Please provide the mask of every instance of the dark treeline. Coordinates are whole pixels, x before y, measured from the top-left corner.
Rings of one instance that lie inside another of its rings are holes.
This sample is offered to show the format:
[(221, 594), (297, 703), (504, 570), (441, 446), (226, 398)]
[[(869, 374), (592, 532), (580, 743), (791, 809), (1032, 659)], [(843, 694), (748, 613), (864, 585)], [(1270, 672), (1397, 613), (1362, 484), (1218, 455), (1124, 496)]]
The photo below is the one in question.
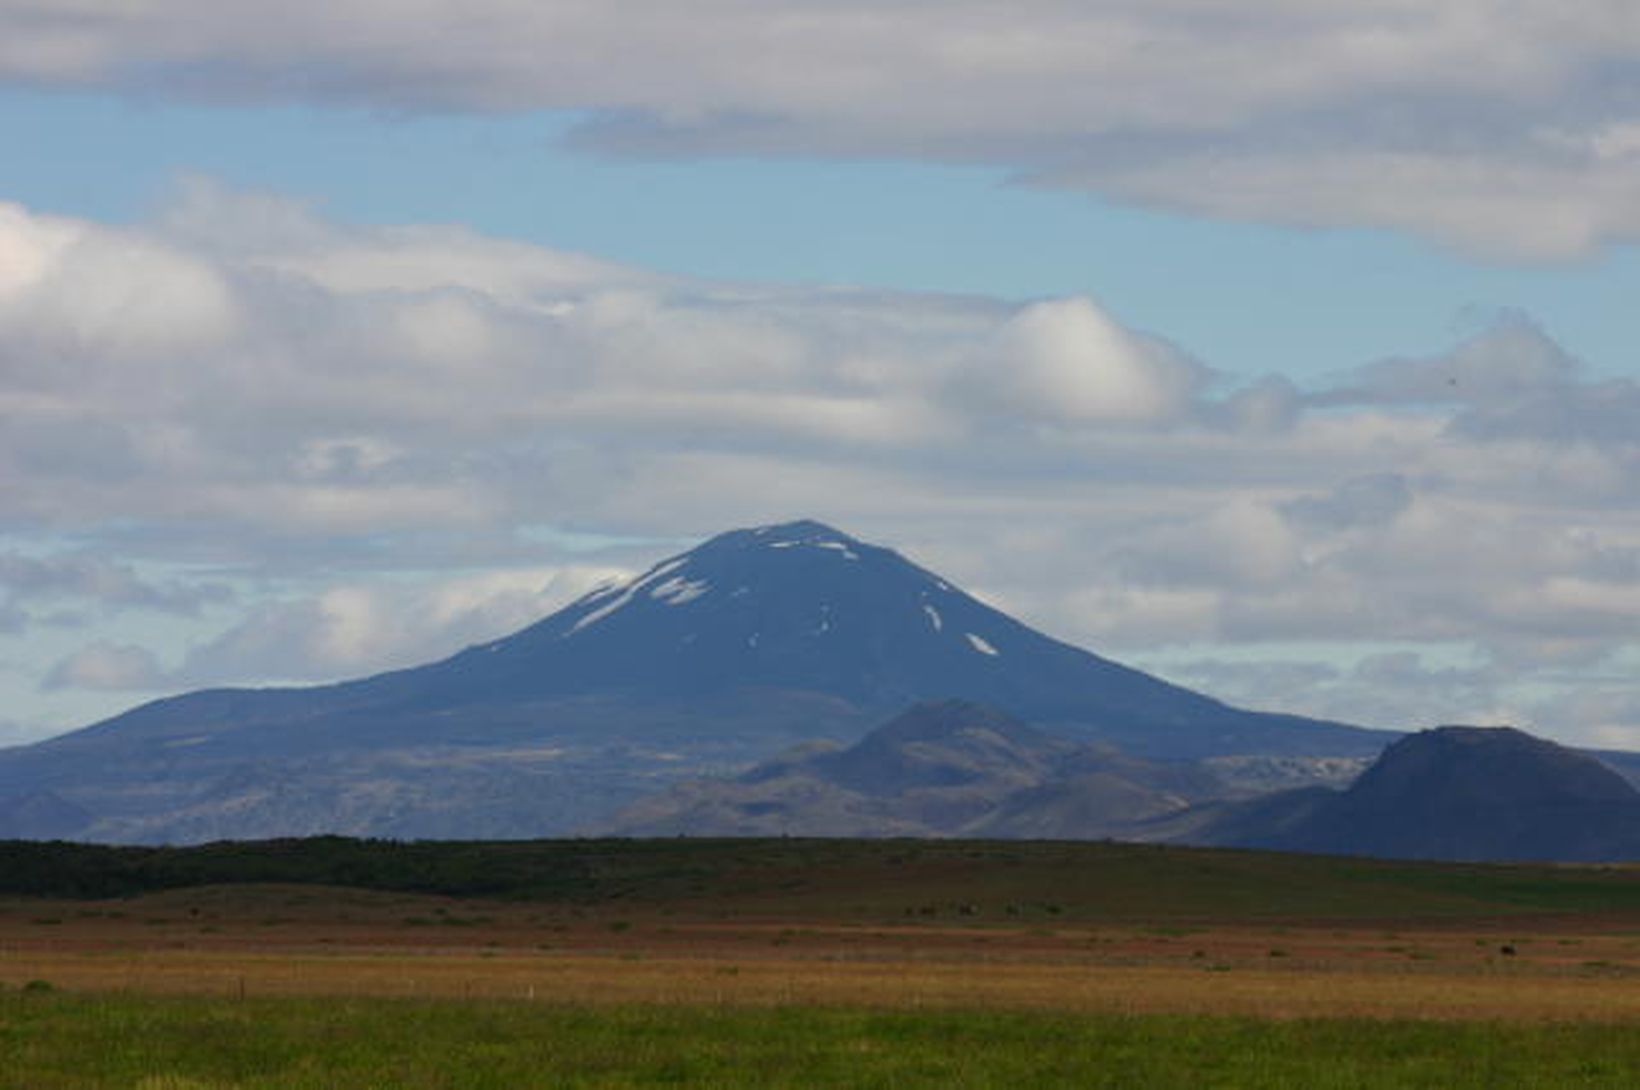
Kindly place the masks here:
[(186, 847), (109, 846), (63, 842), (0, 841), (0, 892), (16, 895), (76, 898), (107, 898), (206, 885), (260, 883), (297, 883), (464, 896), (519, 897), (572, 897), (577, 889), (589, 892), (598, 887), (599, 859), (609, 854), (610, 845), (592, 841), (484, 842), (398, 842), (325, 836), (310, 838), (216, 843)]
[[(894, 866), (906, 858), (953, 853), (961, 842), (839, 841), (792, 839), (572, 839), (517, 841), (401, 841), (319, 836), (255, 841), (224, 841), (185, 847), (117, 846), (58, 841), (0, 841), (0, 894), (93, 900), (209, 885), (264, 883), (308, 884), (465, 897), (571, 901), (670, 900), (689, 895), (711, 896), (765, 884), (789, 885), (789, 875), (823, 864)], [(1027, 850), (1013, 841), (1005, 848), (1011, 857)]]
[(991, 919), (1122, 920), (1502, 917), (1538, 913), (1618, 913), (1640, 917), (1640, 870), (1632, 867), (1435, 863), (1107, 842), (921, 839), (587, 839), (512, 841), (395, 841), (325, 836), (178, 847), (107, 846), (67, 842), (0, 841), (0, 895), (97, 900), (213, 885), (296, 884), (450, 896), (822, 919), (881, 919), (907, 915)]

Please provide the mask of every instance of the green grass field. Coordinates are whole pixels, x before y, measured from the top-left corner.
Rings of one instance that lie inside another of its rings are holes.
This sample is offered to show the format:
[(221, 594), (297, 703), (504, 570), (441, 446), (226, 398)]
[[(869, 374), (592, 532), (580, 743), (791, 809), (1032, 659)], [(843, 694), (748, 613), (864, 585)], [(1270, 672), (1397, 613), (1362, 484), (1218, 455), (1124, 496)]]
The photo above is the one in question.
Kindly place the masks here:
[(983, 1011), (891, 1011), (805, 1007), (764, 1008), (655, 1006), (602, 1008), (479, 1001), (325, 1000), (218, 1000), (13, 993), (0, 997), (0, 1087), (4, 1090), (259, 1090), (276, 1087), (309, 1090), (516, 1090), (528, 1087), (724, 1086), (787, 1087), (1193, 1087), (1394, 1088), (1632, 1087), (1640, 1070), (1640, 1032), (1618, 1025), (1401, 1022), (1342, 1019), (1266, 1020), (1200, 1016), (1065, 1015)]

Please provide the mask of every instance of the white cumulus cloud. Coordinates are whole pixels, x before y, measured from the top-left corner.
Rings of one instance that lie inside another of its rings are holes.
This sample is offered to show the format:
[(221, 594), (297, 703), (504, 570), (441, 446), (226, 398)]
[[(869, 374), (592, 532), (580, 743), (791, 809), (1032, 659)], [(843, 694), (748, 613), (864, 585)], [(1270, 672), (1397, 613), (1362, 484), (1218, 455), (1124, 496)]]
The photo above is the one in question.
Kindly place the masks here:
[(992, 352), (977, 383), (981, 392), (1030, 417), (1070, 422), (1155, 423), (1178, 419), (1189, 407), (1191, 396), (1207, 377), (1204, 369), (1164, 343), (1126, 329), (1084, 297), (1033, 303), (1009, 319), (994, 335)]

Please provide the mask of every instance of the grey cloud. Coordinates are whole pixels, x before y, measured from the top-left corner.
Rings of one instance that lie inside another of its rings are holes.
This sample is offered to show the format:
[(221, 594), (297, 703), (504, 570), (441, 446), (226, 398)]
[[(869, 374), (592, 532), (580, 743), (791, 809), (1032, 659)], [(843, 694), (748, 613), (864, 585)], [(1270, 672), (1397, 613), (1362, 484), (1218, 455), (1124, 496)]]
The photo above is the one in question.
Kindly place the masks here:
[(1624, 683), (1581, 684), (1563, 689), (1535, 702), (1532, 709), (1535, 722), (1543, 729), (1562, 734), (1568, 733), (1584, 744), (1595, 747), (1632, 750), (1640, 749), (1640, 688)]
[(598, 565), (570, 564), (554, 569), (498, 569), (479, 576), (446, 577), (409, 586), (334, 584), (309, 597), (278, 599), (253, 610), (233, 626), (192, 648), (179, 668), (167, 676), (173, 686), (269, 681), (332, 680), (430, 661), (522, 627), (606, 581), (628, 574), (625, 570)]
[(47, 732), (41, 729), (13, 719), (0, 719), (0, 746), (20, 745), (37, 740)]
[(1326, 495), (1301, 497), (1285, 504), (1282, 509), (1289, 518), (1321, 528), (1339, 530), (1387, 523), (1408, 508), (1412, 500), (1411, 491), (1404, 477), (1398, 474), (1386, 473), (1354, 478), (1345, 482)]
[(1169, 675), (1191, 684), (1206, 686), (1234, 701), (1296, 713), (1400, 729), (1418, 729), (1453, 723), (1485, 725), (1509, 723), (1533, 729), (1539, 724), (1534, 701), (1511, 686), (1518, 673), (1489, 660), (1459, 666), (1434, 664), (1422, 652), (1411, 650), (1365, 651), (1347, 668), (1330, 661), (1273, 657), (1266, 661), (1214, 659), (1189, 660), (1172, 666)]
[(1077, 571), (1079, 584), (1061, 607), (1038, 605), (1045, 615), (1059, 615), (1100, 644), (1141, 648), (1158, 643), (1224, 640), (1254, 643), (1268, 641), (1408, 640), (1485, 648), (1494, 658), (1510, 657), (1529, 673), (1532, 661), (1590, 661), (1630, 641), (1620, 630), (1640, 607), (1633, 540), (1621, 508), (1607, 521), (1584, 508), (1579, 516), (1603, 525), (1573, 525), (1520, 499), (1499, 503), (1453, 494), (1449, 484), (1414, 493), (1399, 475), (1370, 475), (1279, 503), (1174, 496), (1175, 507), (1167, 516), (1108, 519), (1106, 530), (1076, 562), (1070, 548), (1032, 562), (1040, 570)]
[(1476, 154), (1461, 147), (1409, 152), (1364, 141), (1347, 149), (1300, 145), (1276, 149), (1216, 147), (1214, 140), (1197, 141), (1188, 152), (1115, 169), (1105, 164), (1034, 175), (1037, 184), (1090, 191), (1133, 204), (1220, 219), (1308, 227), (1376, 227), (1422, 236), (1474, 257), (1496, 261), (1571, 261), (1606, 246), (1640, 239), (1640, 192), (1629, 153), (1616, 163), (1585, 155), (1569, 162), (1558, 156), (1547, 162), (1526, 136)]
[(227, 680), (264, 682), (270, 679), (318, 680), (346, 676), (350, 663), (332, 649), (327, 661), (321, 639), (328, 623), (321, 604), (315, 600), (260, 606), (241, 622), (203, 646), (193, 649), (178, 674), (195, 685)]
[(1203, 414), (1204, 421), (1249, 434), (1278, 434), (1288, 431), (1298, 422), (1303, 410), (1303, 397), (1294, 383), (1283, 375), (1269, 375), (1233, 392), (1219, 404), (1207, 407)]
[(167, 678), (156, 658), (148, 649), (132, 645), (120, 645), (100, 642), (85, 647), (56, 663), (46, 674), (41, 687), (47, 690), (74, 689), (103, 691), (154, 690), (165, 685)]
[[(1628, 379), (1616, 379), (1580, 386), (1552, 386), (1520, 397), (1509, 403), (1477, 406), (1453, 418), (1452, 431), (1470, 439), (1520, 439), (1624, 446), (1640, 454), (1640, 384)], [(1640, 458), (1628, 457), (1628, 473), (1640, 470)]]
[(1452, 434), (1470, 440), (1523, 440), (1633, 448), (1640, 443), (1640, 385), (1627, 378), (1597, 379), (1526, 314), (1506, 310), (1485, 329), (1444, 354), (1426, 357), (1377, 361), (1344, 376), (1329, 387), (1306, 396), (1306, 403), (1317, 408), (1343, 405), (1446, 406), (1454, 410), (1447, 426)]
[(1419, 653), (1408, 651), (1397, 651), (1371, 655), (1356, 663), (1350, 673), (1351, 680), (1371, 685), (1390, 685), (1404, 688), (1410, 685), (1447, 688), (1495, 685), (1499, 678), (1497, 671), (1490, 667), (1430, 667)]
[(1264, 0), (1229, 7), (1192, 0), (1112, 0), (1076, 5), (1030, 0), (1004, 6), (961, 0), (932, 9), (915, 1), (721, 0), (685, 8), (655, 0), (601, 7), (562, 0), (524, 5), (502, 0), (431, 0), (413, 7), (295, 1), (252, 11), (194, 0), (136, 8), (113, 1), (6, 0), (0, 78), (34, 87), (101, 88), (216, 102), (298, 102), (417, 111), (570, 110), (585, 118), (574, 144), (603, 154), (873, 156), (994, 164), (1038, 184), (1076, 188), (1120, 200), (1234, 219), (1401, 229), (1495, 257), (1564, 258), (1640, 234), (1640, 185), (1635, 176), (1640, 30), (1619, 0), (1568, 5), (1552, 0), (1410, 6), (1398, 0), (1365, 0), (1323, 5)]
[(226, 601), (233, 596), (228, 584), (218, 581), (158, 580), (142, 578), (131, 566), (83, 555), (28, 556), (16, 553), (0, 553), (0, 586), (6, 590), (11, 607), (57, 600), (86, 600), (105, 610), (142, 609), (192, 616), (207, 604)]
[(1489, 327), (1442, 355), (1420, 358), (1382, 360), (1367, 365), (1344, 377), (1338, 384), (1310, 398), (1317, 405), (1358, 404), (1405, 405), (1510, 405), (1518, 399), (1571, 385), (1579, 376), (1582, 366), (1525, 314), (1506, 310)]
[(1249, 706), (1272, 707), (1272, 702), (1302, 700), (1304, 695), (1336, 682), (1345, 672), (1328, 662), (1270, 658), (1257, 661), (1243, 661), (1207, 658), (1157, 664), (1158, 672), (1176, 680)]

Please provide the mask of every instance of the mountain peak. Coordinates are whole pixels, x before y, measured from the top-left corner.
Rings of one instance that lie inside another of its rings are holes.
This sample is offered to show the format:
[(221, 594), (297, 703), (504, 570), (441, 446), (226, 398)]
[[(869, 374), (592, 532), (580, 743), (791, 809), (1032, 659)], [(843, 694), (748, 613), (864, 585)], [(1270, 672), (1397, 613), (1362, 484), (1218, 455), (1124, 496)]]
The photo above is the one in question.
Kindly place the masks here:
[[(863, 557), (895, 563), (909, 571), (920, 571), (888, 549), (871, 546), (817, 521), (807, 519), (724, 532), (685, 552), (666, 558), (632, 579), (599, 586), (558, 614), (570, 622), (559, 638), (577, 637), (622, 613), (621, 622), (631, 623), (635, 616), (697, 603), (724, 606), (723, 602), (706, 603), (699, 600), (726, 595), (737, 602), (733, 609), (744, 615), (747, 607), (767, 600), (769, 590), (792, 584), (816, 589), (820, 599), (845, 576), (834, 569), (837, 561), (859, 562)], [(817, 617), (815, 636), (831, 630), (830, 617)], [(762, 635), (749, 631), (742, 635), (755, 648)], [(820, 601), (819, 612), (828, 615), (835, 606)]]
[(852, 544), (859, 544), (857, 540), (820, 521), (809, 519), (800, 519), (787, 522), (764, 525), (752, 528), (746, 532), (765, 543), (785, 541), (806, 543), (824, 541), (835, 541)]
[(733, 530), (715, 536), (691, 552), (695, 553), (747, 549), (785, 549), (801, 547), (830, 549), (842, 553), (856, 552), (869, 547), (859, 540), (824, 523), (810, 518)]

